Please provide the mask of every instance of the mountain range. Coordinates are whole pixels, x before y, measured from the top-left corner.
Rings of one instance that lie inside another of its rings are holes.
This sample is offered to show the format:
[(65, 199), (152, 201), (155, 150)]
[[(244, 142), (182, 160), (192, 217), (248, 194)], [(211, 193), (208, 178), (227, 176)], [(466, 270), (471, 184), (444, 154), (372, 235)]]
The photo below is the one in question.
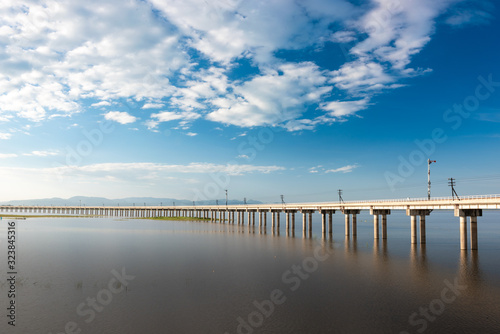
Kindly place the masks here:
[[(119, 205), (124, 206), (131, 206), (135, 205), (140, 206), (144, 205), (149, 206), (170, 206), (174, 205), (181, 206), (193, 206), (193, 201), (168, 198), (138, 197), (133, 197), (118, 199), (111, 199), (100, 197), (94, 197), (76, 196), (67, 199), (59, 198), (30, 199), (28, 200), (13, 200), (4, 202), (0, 202), (1, 205), (25, 205), (54, 206), (77, 206), (81, 205), (90, 206), (115, 206)], [(216, 205), (216, 200), (195, 201), (194, 205)], [(235, 205), (240, 204), (244, 204), (244, 202), (239, 200), (228, 200), (228, 204)], [(262, 204), (262, 202), (254, 200), (247, 200), (247, 204)], [(218, 202), (221, 205), (225, 205), (225, 199), (219, 199)]]

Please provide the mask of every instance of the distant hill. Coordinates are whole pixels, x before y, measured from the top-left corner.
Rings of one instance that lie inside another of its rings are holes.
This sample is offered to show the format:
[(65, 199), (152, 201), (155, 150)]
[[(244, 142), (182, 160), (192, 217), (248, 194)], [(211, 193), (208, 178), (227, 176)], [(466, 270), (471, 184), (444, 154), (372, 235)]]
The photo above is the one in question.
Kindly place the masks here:
[[(138, 205), (157, 206), (163, 205), (166, 206), (172, 206), (175, 201), (175, 206), (188, 206), (193, 205), (193, 201), (168, 198), (138, 197), (133, 197), (118, 199), (109, 199), (101, 197), (94, 197), (76, 196), (67, 199), (59, 198), (31, 199), (27, 200), (15, 200), (4, 202), (0, 202), (1, 205), (20, 205), (59, 206), (76, 206), (80, 205), (93, 206), (115, 206), (119, 205), (126, 206)], [(207, 200), (205, 201), (197, 201), (195, 205), (215, 205), (217, 200)], [(239, 200), (229, 200), (228, 204), (234, 205), (239, 204), (244, 204), (244, 202)], [(253, 200), (247, 200), (247, 204), (262, 204), (262, 202)], [(218, 201), (220, 205), (225, 204), (225, 199), (219, 199)]]

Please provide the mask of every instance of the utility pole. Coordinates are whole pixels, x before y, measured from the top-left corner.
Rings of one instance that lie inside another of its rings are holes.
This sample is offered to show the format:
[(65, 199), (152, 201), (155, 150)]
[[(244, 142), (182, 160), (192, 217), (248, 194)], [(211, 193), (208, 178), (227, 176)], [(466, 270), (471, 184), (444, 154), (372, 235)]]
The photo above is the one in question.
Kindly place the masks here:
[(247, 205), (247, 200), (245, 196), (244, 201), (244, 205)]
[(342, 190), (340, 189), (338, 189), (339, 201), (339, 203), (345, 203), (342, 197)]
[(449, 186), (451, 187), (452, 193), (452, 197), (454, 201), (455, 197), (455, 195), (458, 200), (460, 200), (460, 199), (454, 188), (455, 184), (455, 179), (451, 178), (447, 179), (449, 180)]
[(284, 199), (284, 195), (280, 195), (282, 204), (284, 207), (285, 204)]
[(226, 188), (225, 192), (226, 200), (226, 208), (228, 205), (228, 191)]
[(219, 203), (218, 199), (216, 199), (216, 200), (216, 204), (218, 207)]
[(428, 200), (430, 200), (431, 196), (431, 189), (430, 172), (430, 165), (433, 163), (437, 163), (435, 162), (437, 161), (428, 159)]
[(195, 206), (195, 201), (193, 201), (193, 206)]

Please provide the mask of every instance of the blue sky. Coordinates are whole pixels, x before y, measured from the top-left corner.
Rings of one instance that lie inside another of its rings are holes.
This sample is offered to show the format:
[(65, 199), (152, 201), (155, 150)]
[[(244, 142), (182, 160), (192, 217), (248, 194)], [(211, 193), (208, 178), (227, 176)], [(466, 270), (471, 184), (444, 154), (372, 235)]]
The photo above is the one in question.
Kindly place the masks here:
[(337, 189), (343, 189), (344, 200), (387, 198), (425, 197), (427, 193), (427, 158), (438, 161), (432, 166), (433, 196), (449, 196), (448, 177), (455, 178), (459, 195), (500, 193), (499, 153), (500, 133), (500, 36), (499, 10), (493, 1), (427, 0), (372, 0), (368, 1), (318, 0), (243, 1), (157, 0), (41, 1), (7, 0), (0, 3), (0, 164), (1, 200), (83, 195), (116, 198), (136, 196), (169, 197), (199, 201), (223, 198), (227, 188), (230, 198), (277, 202), (283, 193), (287, 202), (337, 200)]

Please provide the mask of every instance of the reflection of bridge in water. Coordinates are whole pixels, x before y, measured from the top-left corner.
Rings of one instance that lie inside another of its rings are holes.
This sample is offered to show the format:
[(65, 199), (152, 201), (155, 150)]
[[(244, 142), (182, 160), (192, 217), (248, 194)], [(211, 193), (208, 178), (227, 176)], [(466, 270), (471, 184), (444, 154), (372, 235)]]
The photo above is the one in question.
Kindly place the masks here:
[[(79, 206), (0, 206), (0, 212), (84, 215), (108, 216), (138, 218), (171, 217), (204, 218), (214, 222), (245, 225), (245, 212), (250, 226), (256, 224), (256, 213), (258, 213), (258, 223), (260, 227), (267, 227), (267, 215), (271, 214), (271, 228), (279, 233), (280, 223), (280, 212), (285, 214), (287, 235), (290, 231), (295, 232), (295, 213), (302, 213), (302, 229), (305, 234), (312, 231), (312, 214), (318, 212), (322, 218), (321, 226), (323, 236), (332, 235), (332, 215), (339, 211), (345, 215), (345, 236), (354, 238), (357, 234), (357, 215), (363, 210), (368, 210), (373, 217), (374, 229), (374, 239), (387, 239), (387, 216), (391, 214), (391, 210), (404, 210), (410, 218), (411, 244), (426, 244), (426, 237), (425, 218), (434, 210), (454, 210), (454, 215), (460, 219), (460, 241), (461, 249), (468, 249), (467, 235), (468, 237), (467, 222), (469, 219), (470, 249), (478, 249), (477, 228), (477, 217), (482, 215), (482, 210), (495, 210), (500, 209), (500, 195), (466, 196), (459, 200), (455, 198), (413, 199), (356, 201), (341, 203), (309, 203), (209, 206)], [(419, 223), (419, 232), (417, 235), (417, 219)]]

